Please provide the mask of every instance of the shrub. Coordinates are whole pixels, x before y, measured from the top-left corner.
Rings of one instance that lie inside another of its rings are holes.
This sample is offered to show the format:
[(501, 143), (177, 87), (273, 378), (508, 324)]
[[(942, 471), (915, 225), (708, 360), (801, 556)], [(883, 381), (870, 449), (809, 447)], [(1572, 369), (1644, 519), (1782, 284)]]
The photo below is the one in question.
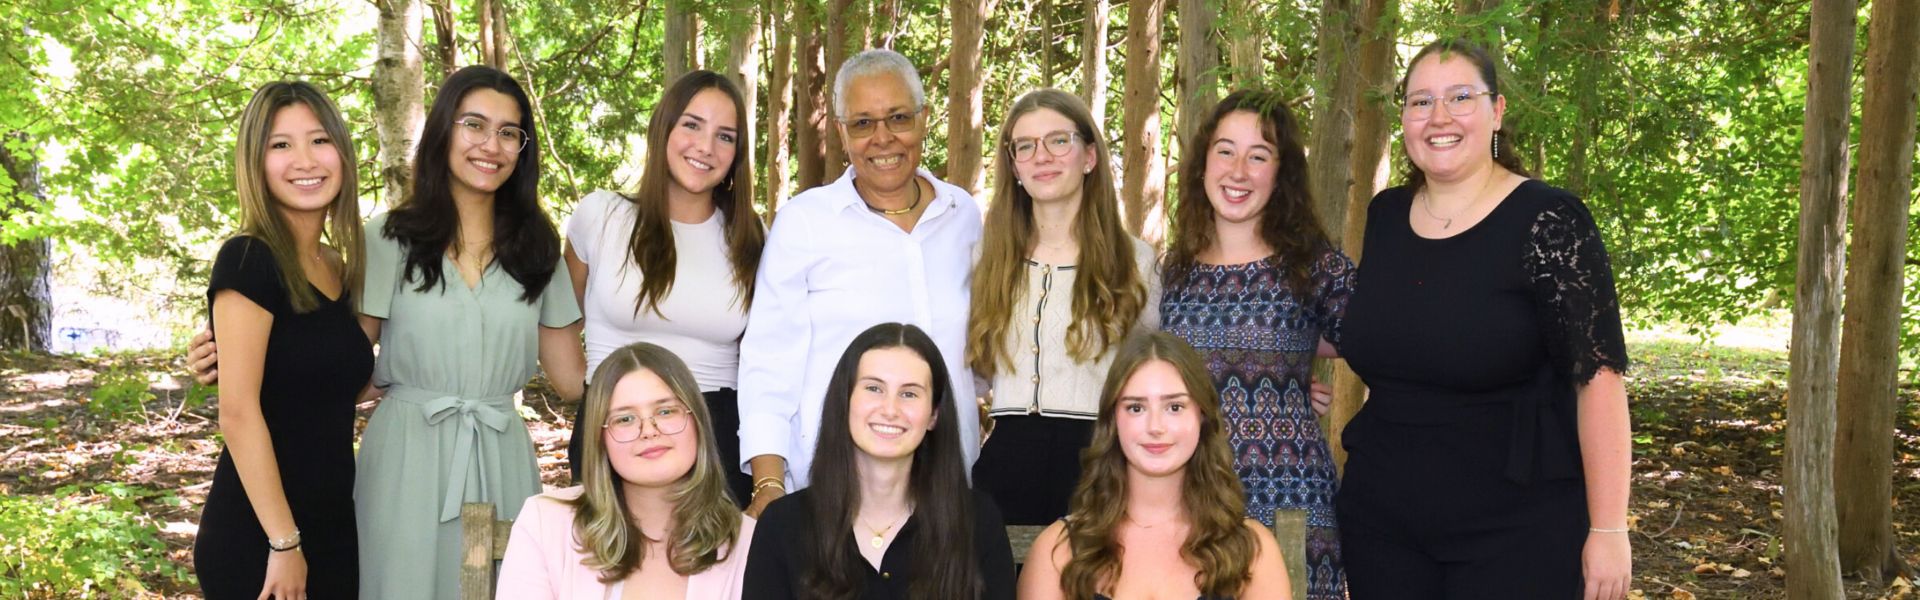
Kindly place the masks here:
[(153, 522), (135, 504), (142, 498), (156, 497), (160, 502), (178, 502), (176, 498), (116, 482), (63, 487), (53, 497), (31, 496), (0, 496), (0, 597), (33, 599), (122, 597), (142, 588), (140, 577), (153, 574), (181, 582), (192, 577), (166, 559), (166, 549)]

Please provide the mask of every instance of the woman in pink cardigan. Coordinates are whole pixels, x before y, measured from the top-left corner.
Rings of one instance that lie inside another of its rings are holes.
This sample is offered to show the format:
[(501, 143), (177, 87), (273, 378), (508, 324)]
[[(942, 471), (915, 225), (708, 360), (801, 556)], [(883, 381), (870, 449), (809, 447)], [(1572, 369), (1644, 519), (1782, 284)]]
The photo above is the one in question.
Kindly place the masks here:
[(582, 426), (600, 425), (599, 435), (583, 436), (582, 485), (529, 498), (515, 523), (499, 579), (497, 599), (605, 600), (636, 599), (738, 600), (754, 520), (743, 515), (728, 492), (724, 469), (701, 390), (683, 362), (667, 350), (649, 343), (638, 343), (616, 350), (597, 367), (588, 389)]

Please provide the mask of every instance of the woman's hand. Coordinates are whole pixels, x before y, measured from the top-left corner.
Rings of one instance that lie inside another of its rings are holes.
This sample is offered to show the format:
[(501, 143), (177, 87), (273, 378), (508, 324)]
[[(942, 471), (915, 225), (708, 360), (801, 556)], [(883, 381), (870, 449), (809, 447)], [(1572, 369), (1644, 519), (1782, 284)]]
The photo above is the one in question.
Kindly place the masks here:
[(258, 600), (266, 600), (270, 597), (276, 600), (306, 600), (307, 565), (302, 551), (297, 549), (270, 553), (264, 587)]
[(1590, 532), (1582, 556), (1585, 585), (1584, 600), (1622, 600), (1627, 596), (1631, 578), (1631, 553), (1628, 533), (1615, 533)]
[(757, 488), (753, 494), (751, 503), (744, 512), (747, 516), (758, 519), (769, 503), (786, 495), (785, 490), (776, 486), (766, 486), (768, 487)]
[(1329, 413), (1333, 397), (1333, 391), (1331, 386), (1321, 383), (1316, 379), (1311, 379), (1310, 388), (1310, 402), (1313, 410), (1318, 417), (1324, 417)]
[(203, 385), (216, 385), (218, 381), (217, 358), (216, 345), (213, 340), (213, 333), (209, 327), (193, 337), (189, 344), (190, 348), (187, 357), (190, 369), (196, 381)]

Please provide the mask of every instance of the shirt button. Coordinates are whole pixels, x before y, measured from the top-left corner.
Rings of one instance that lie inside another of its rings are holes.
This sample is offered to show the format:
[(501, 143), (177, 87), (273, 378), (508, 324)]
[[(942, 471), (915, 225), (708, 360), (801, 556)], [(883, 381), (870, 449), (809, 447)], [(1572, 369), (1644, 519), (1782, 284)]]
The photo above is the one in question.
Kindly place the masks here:
[(1032, 322), (1037, 325), (1040, 321), (1040, 317), (1036, 316), (1032, 318)]
[(883, 579), (890, 579), (890, 573), (884, 572), (881, 575)]
[(1031, 377), (1031, 379), (1032, 383), (1036, 383), (1036, 385), (1039, 381), (1039, 377), (1036, 375)]
[(1031, 351), (1033, 354), (1037, 354), (1039, 349), (1038, 349), (1037, 345), (1031, 347)]

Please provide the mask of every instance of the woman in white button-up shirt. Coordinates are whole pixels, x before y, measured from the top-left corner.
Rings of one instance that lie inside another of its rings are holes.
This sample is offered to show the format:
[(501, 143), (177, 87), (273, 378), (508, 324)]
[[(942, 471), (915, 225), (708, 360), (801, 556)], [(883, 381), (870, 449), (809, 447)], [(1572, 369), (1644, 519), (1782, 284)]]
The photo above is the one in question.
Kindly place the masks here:
[[(981, 215), (971, 194), (919, 168), (926, 129), (925, 92), (914, 65), (898, 53), (876, 48), (849, 58), (834, 82), (835, 115), (851, 167), (838, 181), (797, 195), (781, 209), (770, 232), (759, 270), (740, 357), (741, 453), (754, 476), (754, 492), (748, 514), (757, 516), (769, 501), (807, 485), (826, 385), (837, 359), (857, 334), (880, 322), (914, 323), (932, 336), (953, 376), (954, 396), (972, 405), (975, 390), (964, 366), (971, 252), (981, 233)], [(979, 424), (976, 410), (960, 410), (958, 420), (968, 468), (978, 456)]]

